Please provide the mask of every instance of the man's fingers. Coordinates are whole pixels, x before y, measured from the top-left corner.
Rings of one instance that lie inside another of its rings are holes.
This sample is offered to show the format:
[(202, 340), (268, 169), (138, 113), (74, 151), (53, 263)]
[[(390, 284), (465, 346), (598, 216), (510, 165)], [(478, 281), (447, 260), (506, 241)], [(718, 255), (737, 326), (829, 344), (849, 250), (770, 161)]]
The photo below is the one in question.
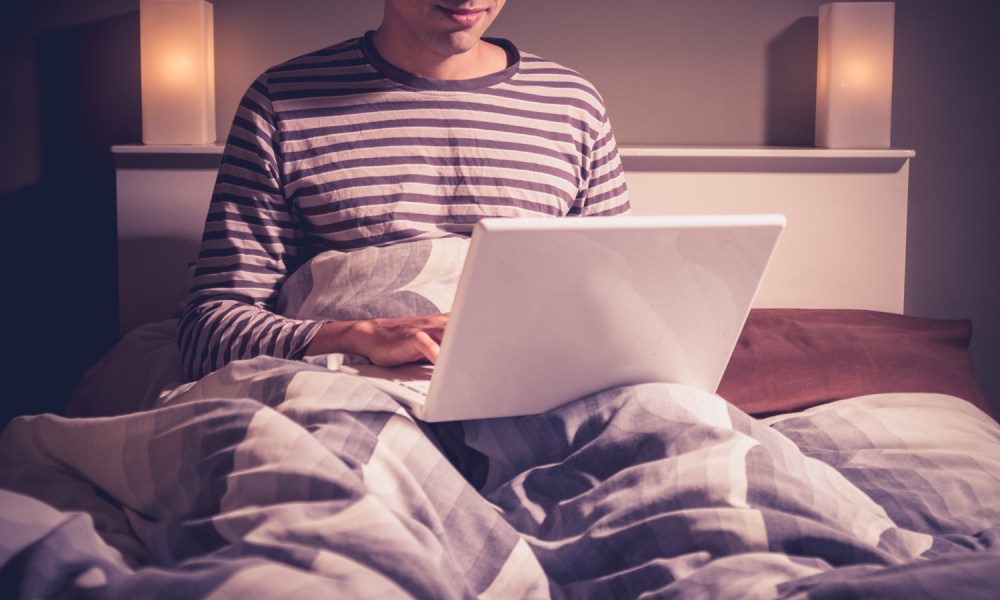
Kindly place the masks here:
[(359, 322), (355, 329), (359, 334), (360, 342), (353, 345), (349, 350), (367, 357), (375, 364), (381, 366), (395, 366), (424, 359), (436, 363), (440, 350), (440, 345), (448, 320), (448, 313), (418, 317), (384, 318)]
[(440, 344), (425, 331), (418, 331), (412, 338), (417, 349), (423, 357), (432, 363), (436, 363), (440, 350)]
[(427, 333), (434, 341), (440, 344), (446, 327), (448, 322), (449, 314), (447, 313), (430, 316), (422, 326), (422, 331)]

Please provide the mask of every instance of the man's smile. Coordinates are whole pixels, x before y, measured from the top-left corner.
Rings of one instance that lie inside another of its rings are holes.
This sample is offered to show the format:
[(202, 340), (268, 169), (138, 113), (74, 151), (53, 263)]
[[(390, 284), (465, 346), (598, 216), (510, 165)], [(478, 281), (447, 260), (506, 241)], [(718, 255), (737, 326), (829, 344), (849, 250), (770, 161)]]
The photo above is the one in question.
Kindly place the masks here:
[(484, 9), (453, 9), (438, 5), (438, 9), (451, 21), (464, 27), (471, 27), (478, 23), (485, 15), (487, 11)]

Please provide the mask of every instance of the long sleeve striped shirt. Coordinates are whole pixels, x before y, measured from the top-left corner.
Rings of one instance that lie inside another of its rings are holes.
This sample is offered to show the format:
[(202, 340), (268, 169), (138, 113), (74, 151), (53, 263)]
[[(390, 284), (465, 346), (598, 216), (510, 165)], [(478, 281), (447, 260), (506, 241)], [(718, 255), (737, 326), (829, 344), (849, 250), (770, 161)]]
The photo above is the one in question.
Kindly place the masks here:
[(198, 378), (234, 360), (261, 355), (300, 359), (322, 322), (284, 318), (274, 311), (282, 282), (308, 259), (326, 250), (347, 251), (434, 236), (467, 235), (482, 217), (615, 215), (630, 210), (621, 164), (603, 102), (594, 88), (576, 72), (518, 50), (507, 40), (490, 39), (507, 51), (510, 66), (506, 70), (476, 79), (446, 81), (421, 78), (399, 70), (379, 57), (369, 34), (292, 60), (262, 73), (242, 98), (228, 138), (209, 209), (193, 283), (178, 329), (178, 343), (188, 378)]

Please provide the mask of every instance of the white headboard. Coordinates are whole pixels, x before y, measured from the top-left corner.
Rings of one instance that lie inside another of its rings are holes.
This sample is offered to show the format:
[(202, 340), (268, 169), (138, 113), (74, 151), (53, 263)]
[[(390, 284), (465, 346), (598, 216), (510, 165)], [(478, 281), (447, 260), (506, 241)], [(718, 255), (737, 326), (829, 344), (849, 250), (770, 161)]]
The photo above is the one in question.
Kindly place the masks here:
[[(625, 147), (621, 148), (634, 214), (785, 213), (789, 222), (763, 283), (757, 307), (860, 308), (901, 313), (903, 309), (908, 173), (912, 150), (836, 150), (773, 148), (699, 148)], [(222, 146), (115, 146), (117, 174), (120, 326), (122, 334), (141, 324), (172, 317), (185, 293), (188, 266), (196, 257)]]
[(626, 147), (621, 149), (635, 215), (673, 214), (778, 213), (786, 215), (788, 224), (763, 282), (756, 307), (857, 308), (903, 313), (909, 160), (915, 155), (911, 150), (832, 150), (808, 148), (698, 148)]

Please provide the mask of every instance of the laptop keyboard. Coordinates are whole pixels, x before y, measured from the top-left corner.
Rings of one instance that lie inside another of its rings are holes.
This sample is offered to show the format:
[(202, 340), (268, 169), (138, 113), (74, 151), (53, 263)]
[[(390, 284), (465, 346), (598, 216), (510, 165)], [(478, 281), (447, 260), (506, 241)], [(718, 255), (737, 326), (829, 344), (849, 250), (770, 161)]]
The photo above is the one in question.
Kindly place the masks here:
[(430, 380), (420, 379), (398, 379), (394, 382), (405, 388), (416, 392), (425, 395), (428, 393), (430, 385)]

